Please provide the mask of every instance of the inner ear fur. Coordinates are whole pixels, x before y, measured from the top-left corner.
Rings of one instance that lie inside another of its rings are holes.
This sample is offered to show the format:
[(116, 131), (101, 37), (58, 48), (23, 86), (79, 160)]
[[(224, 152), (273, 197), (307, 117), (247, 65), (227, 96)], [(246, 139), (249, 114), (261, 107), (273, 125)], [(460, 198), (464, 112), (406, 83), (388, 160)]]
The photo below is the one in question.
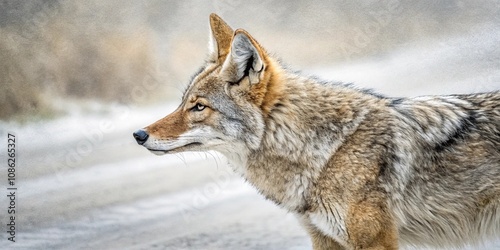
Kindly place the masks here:
[(265, 54), (261, 47), (249, 33), (241, 29), (235, 31), (230, 48), (230, 52), (225, 61), (221, 70), (224, 74), (228, 82), (238, 83), (246, 77), (248, 77), (249, 82), (252, 84), (256, 84), (260, 82), (265, 68), (264, 58)]

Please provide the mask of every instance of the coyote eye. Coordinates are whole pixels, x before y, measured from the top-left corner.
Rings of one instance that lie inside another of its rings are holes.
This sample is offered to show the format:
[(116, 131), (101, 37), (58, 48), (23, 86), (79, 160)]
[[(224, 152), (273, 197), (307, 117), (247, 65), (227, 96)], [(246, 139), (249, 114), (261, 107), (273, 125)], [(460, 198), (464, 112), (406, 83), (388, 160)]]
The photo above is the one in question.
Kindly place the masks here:
[(191, 109), (194, 111), (202, 111), (207, 107), (203, 105), (199, 103), (198, 103)]

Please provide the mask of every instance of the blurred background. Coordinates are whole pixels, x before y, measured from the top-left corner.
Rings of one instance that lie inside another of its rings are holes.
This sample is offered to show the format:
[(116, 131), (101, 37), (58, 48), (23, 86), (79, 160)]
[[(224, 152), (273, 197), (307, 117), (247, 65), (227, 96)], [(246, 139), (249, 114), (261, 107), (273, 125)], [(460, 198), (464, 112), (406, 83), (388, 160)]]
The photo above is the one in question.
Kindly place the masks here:
[[(324, 1), (231, 1), (173, 0), (131, 1), (0, 0), (0, 137), (6, 138), (8, 132), (17, 135), (19, 204), (18, 217), (18, 242), (10, 244), (4, 229), (0, 241), (11, 248), (44, 249), (86, 248), (157, 249), (310, 249), (310, 242), (293, 217), (263, 199), (249, 186), (233, 174), (223, 157), (215, 153), (191, 153), (158, 157), (151, 155), (133, 142), (132, 132), (166, 115), (175, 108), (190, 77), (203, 63), (207, 53), (209, 13), (217, 13), (233, 27), (246, 29), (265, 47), (293, 69), (332, 80), (350, 82), (389, 96), (407, 96), (480, 92), (500, 90), (500, 2), (496, 0), (462, 1), (344, 0)], [(483, 249), (500, 249), (500, 244), (492, 242)], [(8, 221), (4, 209), (0, 209), (2, 224)], [(7, 207), (7, 201), (2, 193), (0, 207)], [(0, 180), (6, 180), (7, 171), (0, 171)], [(1, 142), (0, 147), (2, 158), (7, 146)], [(7, 181), (0, 181), (1, 188)]]
[[(396, 53), (406, 53), (421, 60), (436, 59), (440, 68), (414, 75), (419, 86), (399, 81), (398, 88), (425, 88), (429, 81), (425, 74), (438, 73), (440, 77), (431, 84), (440, 84), (452, 78), (474, 75), (486, 76), (485, 80), (474, 83), (488, 82), (488, 74), (498, 81), (498, 72), (492, 72), (498, 64), (499, 18), (499, 2), (494, 0), (466, 1), (411, 1), (389, 0), (363, 1), (241, 1), (101, 1), (93, 0), (82, 2), (53, 0), (37, 1), (4, 1), (0, 1), (0, 81), (2, 85), (0, 118), (7, 119), (25, 114), (51, 117), (66, 110), (59, 105), (54, 105), (53, 99), (77, 99), (124, 103), (148, 103), (178, 98), (189, 77), (202, 63), (207, 51), (209, 13), (216, 12), (234, 27), (247, 29), (270, 51), (275, 53), (295, 69), (332, 68), (361, 60), (383, 61)], [(134, 93), (141, 84), (154, 85), (154, 89), (143, 93)], [(426, 53), (422, 47), (430, 49), (444, 54)], [(374, 88), (379, 88), (375, 83), (365, 83)], [(395, 65), (401, 67), (411, 67), (416, 65)]]

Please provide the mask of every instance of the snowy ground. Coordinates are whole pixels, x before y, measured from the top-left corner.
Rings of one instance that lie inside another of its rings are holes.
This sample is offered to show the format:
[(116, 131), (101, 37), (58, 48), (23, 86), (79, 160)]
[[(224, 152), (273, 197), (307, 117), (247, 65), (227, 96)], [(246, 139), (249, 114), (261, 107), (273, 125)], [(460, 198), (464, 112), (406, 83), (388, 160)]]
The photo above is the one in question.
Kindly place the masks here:
[[(0, 123), (0, 137), (3, 142), (9, 132), (15, 134), (17, 139), (16, 206), (16, 243), (8, 242), (6, 230), (8, 201), (6, 197), (6, 171), (3, 165), (0, 169), (0, 185), (1, 189), (0, 210), (2, 228), (0, 248), (5, 249), (311, 249), (310, 241), (293, 217), (262, 198), (255, 190), (233, 174), (222, 157), (214, 153), (172, 155), (157, 157), (136, 145), (131, 135), (133, 131), (162, 117), (174, 109), (174, 105), (143, 108), (120, 106), (103, 106), (87, 103), (85, 110), (71, 106), (72, 114), (56, 120), (23, 126), (11, 123)], [(353, 81), (358, 85), (377, 89), (386, 94), (407, 96), (421, 94), (436, 94), (496, 90), (500, 89), (500, 61), (498, 49), (498, 31), (480, 30), (475, 34), (436, 42), (431, 46), (398, 51), (391, 55), (362, 62), (352, 62), (332, 68), (305, 70), (331, 79)], [(500, 249), (500, 242), (492, 242), (479, 249)], [(7, 145), (1, 142), (0, 149), (3, 164)], [(479, 54), (475, 49), (477, 45), (481, 50)]]

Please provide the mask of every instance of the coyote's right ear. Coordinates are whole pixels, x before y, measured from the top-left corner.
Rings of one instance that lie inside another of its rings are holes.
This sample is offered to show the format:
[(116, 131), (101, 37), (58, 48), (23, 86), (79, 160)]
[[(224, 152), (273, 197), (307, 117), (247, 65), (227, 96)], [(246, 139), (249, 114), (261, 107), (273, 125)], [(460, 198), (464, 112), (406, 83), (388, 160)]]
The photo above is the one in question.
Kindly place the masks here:
[(222, 63), (230, 50), (231, 43), (232, 37), (234, 32), (232, 28), (217, 15), (213, 13), (210, 16), (210, 38), (209, 42), (210, 56), (213, 61)]
[(248, 77), (250, 83), (255, 84), (260, 82), (264, 73), (265, 66), (265, 52), (255, 40), (251, 37), (249, 33), (241, 29), (237, 29), (232, 40), (231, 52), (227, 57), (220, 72), (225, 74), (225, 81), (237, 83), (245, 77)]

